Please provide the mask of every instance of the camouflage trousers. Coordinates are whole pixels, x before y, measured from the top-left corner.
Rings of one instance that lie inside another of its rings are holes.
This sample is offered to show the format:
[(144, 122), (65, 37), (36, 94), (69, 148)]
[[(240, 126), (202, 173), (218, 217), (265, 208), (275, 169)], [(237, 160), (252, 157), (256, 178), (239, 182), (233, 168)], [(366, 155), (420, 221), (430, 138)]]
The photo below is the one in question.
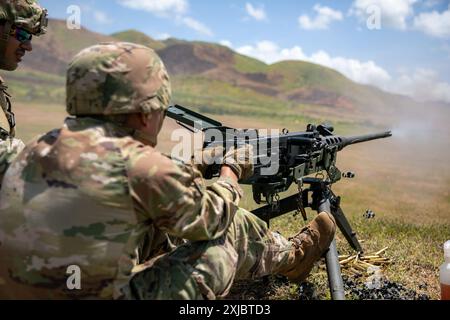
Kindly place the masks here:
[(147, 299), (151, 300), (160, 299), (192, 299), (197, 300), (222, 298), (228, 294), (234, 280), (258, 278), (266, 275), (279, 273), (293, 265), (295, 258), (292, 243), (278, 234), (270, 232), (266, 223), (247, 211), (240, 208), (226, 234), (217, 240), (191, 243), (184, 244), (172, 252), (158, 257), (146, 263), (145, 269), (134, 276), (125, 290), (125, 299)]

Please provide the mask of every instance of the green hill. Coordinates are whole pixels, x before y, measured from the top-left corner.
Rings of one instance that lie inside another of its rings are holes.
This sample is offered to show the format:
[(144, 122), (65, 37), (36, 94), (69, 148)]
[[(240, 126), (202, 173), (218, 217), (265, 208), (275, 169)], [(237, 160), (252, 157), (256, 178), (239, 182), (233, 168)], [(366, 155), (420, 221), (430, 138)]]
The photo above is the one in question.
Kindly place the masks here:
[(136, 30), (129, 30), (125, 31), (112, 34), (111, 37), (112, 37), (120, 41), (131, 42), (144, 45), (156, 50), (164, 49), (165, 45), (163, 42), (157, 41), (148, 36), (147, 35)]
[(31, 69), (53, 74), (64, 75), (69, 60), (82, 49), (100, 42), (115, 41), (115, 39), (111, 37), (92, 32), (84, 28), (77, 30), (71, 30), (67, 29), (66, 22), (61, 20), (57, 20), (51, 19), (49, 22), (48, 33), (44, 36), (33, 39), (33, 52), (26, 55), (24, 62), (24, 68)]

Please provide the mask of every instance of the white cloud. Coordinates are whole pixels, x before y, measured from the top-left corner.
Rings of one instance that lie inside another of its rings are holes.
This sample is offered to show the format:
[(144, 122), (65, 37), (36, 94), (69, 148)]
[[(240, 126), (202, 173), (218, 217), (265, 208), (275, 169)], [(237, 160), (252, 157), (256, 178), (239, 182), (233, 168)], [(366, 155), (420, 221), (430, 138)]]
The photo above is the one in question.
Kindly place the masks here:
[(223, 40), (219, 42), (221, 45), (227, 47), (231, 48), (233, 47), (232, 43), (228, 40)]
[(117, 0), (119, 4), (131, 9), (150, 12), (151, 13), (162, 18), (173, 19), (178, 23), (183, 25), (201, 34), (209, 36), (213, 36), (213, 32), (204, 24), (188, 15), (189, 4), (188, 0)]
[(341, 57), (332, 57), (324, 51), (318, 51), (308, 58), (307, 61), (326, 66), (336, 70), (340, 72), (352, 80), (359, 83), (374, 85), (380, 87), (384, 86), (386, 82), (391, 80), (391, 77), (388, 72), (374, 62), (370, 61), (363, 62), (356, 59)]
[(342, 57), (332, 57), (324, 51), (319, 51), (309, 56), (304, 53), (301, 47), (297, 46), (290, 48), (280, 48), (277, 44), (270, 41), (262, 41), (253, 46), (249, 45), (237, 48), (237, 52), (242, 54), (251, 56), (270, 64), (281, 61), (288, 60), (302, 60), (326, 66), (336, 70), (342, 73), (346, 76), (354, 81), (365, 84), (373, 84), (380, 85), (390, 80), (390, 76), (387, 71), (377, 65), (372, 61), (364, 62), (354, 59), (350, 59)]
[(249, 45), (243, 46), (235, 50), (241, 54), (250, 56), (270, 64), (281, 61), (286, 60), (304, 60), (307, 58), (300, 47), (294, 47), (290, 49), (282, 49), (276, 44), (270, 41), (260, 41), (255, 46)]
[(94, 19), (95, 19), (97, 23), (102, 24), (108, 24), (112, 23), (112, 19), (109, 18), (107, 14), (101, 11), (94, 11), (93, 13)]
[(119, 4), (132, 9), (138, 10), (142, 10), (150, 12), (157, 15), (167, 17), (171, 15), (182, 15), (186, 13), (188, 9), (189, 5), (187, 0), (118, 0)]
[(159, 33), (161, 34), (157, 34), (154, 38), (157, 40), (162, 40), (160, 41), (166, 40), (172, 37), (171, 36), (171, 35), (167, 33)]
[(440, 81), (436, 72), (429, 69), (417, 69), (411, 74), (404, 73), (399, 78), (392, 82), (391, 87), (392, 91), (413, 97), (421, 101), (442, 101), (450, 103), (450, 83)]
[(381, 15), (381, 27), (387, 26), (402, 30), (407, 29), (407, 19), (413, 16), (414, 12), (413, 6), (418, 0), (394, 0), (396, 1), (388, 0), (355, 0), (350, 10), (350, 15), (356, 15), (364, 24), (368, 19), (371, 12), (367, 10), (374, 7), (379, 8)]
[(96, 23), (101, 24), (111, 24), (113, 21), (105, 12), (97, 10), (97, 9), (91, 6), (86, 4), (82, 4), (81, 7), (83, 14), (85, 14), (94, 19)]
[(301, 15), (298, 19), (301, 28), (307, 30), (321, 30), (328, 29), (329, 25), (334, 21), (340, 21), (343, 19), (343, 15), (341, 12), (319, 4), (316, 4), (313, 9), (318, 13), (314, 18), (311, 18), (307, 15)]
[(361, 61), (357, 59), (342, 57), (334, 57), (322, 50), (316, 52), (310, 55), (305, 54), (300, 46), (296, 46), (289, 48), (280, 48), (276, 43), (269, 41), (262, 41), (252, 45), (248, 45), (237, 48), (236, 51), (241, 54), (250, 56), (270, 64), (281, 61), (288, 60), (301, 60), (325, 66), (338, 71), (353, 81), (364, 84), (372, 85), (389, 92), (403, 94), (424, 101), (442, 101), (450, 103), (450, 84), (445, 82), (440, 81), (438, 75), (434, 71), (427, 69), (417, 69), (413, 73), (403, 70), (401, 75), (397, 77), (392, 76), (391, 74), (373, 61)]
[(421, 14), (415, 17), (414, 22), (414, 28), (423, 32), (431, 36), (441, 38), (450, 38), (450, 4), (447, 10), (441, 13), (434, 11)]
[(188, 27), (202, 34), (209, 36), (213, 36), (213, 32), (206, 26), (202, 23), (190, 17), (183, 17), (182, 19), (181, 17), (181, 22)]
[(251, 3), (246, 3), (246, 10), (248, 15), (254, 19), (258, 21), (262, 21), (267, 19), (267, 15), (263, 6), (258, 8), (254, 7)]

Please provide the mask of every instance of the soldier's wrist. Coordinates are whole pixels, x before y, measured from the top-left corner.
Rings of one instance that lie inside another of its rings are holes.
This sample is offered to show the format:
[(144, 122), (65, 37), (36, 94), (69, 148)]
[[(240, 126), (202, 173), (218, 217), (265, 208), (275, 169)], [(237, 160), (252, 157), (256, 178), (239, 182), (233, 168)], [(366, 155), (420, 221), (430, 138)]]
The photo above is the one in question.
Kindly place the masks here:
[(228, 165), (223, 165), (221, 168), (220, 176), (223, 177), (229, 178), (237, 182), (240, 178), (240, 174), (239, 169), (236, 168), (236, 167)]

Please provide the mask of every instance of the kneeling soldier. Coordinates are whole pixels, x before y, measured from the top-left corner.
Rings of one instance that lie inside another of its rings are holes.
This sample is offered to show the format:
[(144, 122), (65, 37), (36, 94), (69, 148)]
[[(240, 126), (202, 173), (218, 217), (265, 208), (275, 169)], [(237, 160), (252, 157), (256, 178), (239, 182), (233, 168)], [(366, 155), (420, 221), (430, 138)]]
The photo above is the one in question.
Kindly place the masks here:
[[(78, 54), (70, 65), (67, 75), (67, 110), (70, 115), (63, 127), (50, 132), (28, 145), (12, 164), (5, 176), (5, 184), (0, 196), (0, 284), (0, 298), (108, 298), (143, 299), (213, 299), (226, 296), (235, 279), (253, 278), (273, 274), (282, 274), (294, 281), (304, 281), (315, 263), (327, 249), (334, 236), (335, 224), (333, 217), (323, 212), (306, 228), (289, 240), (269, 230), (265, 222), (238, 206), (242, 193), (237, 181), (252, 175), (253, 165), (249, 160), (224, 166), (217, 182), (207, 186), (198, 168), (166, 157), (154, 149), (171, 95), (169, 78), (163, 63), (154, 51), (143, 46), (127, 43), (110, 43), (91, 47)], [(68, 266), (77, 265), (81, 271), (81, 290), (69, 290), (66, 283)], [(235, 150), (225, 156), (232, 157), (243, 150)], [(246, 146), (247, 159), (251, 159), (251, 149)]]

